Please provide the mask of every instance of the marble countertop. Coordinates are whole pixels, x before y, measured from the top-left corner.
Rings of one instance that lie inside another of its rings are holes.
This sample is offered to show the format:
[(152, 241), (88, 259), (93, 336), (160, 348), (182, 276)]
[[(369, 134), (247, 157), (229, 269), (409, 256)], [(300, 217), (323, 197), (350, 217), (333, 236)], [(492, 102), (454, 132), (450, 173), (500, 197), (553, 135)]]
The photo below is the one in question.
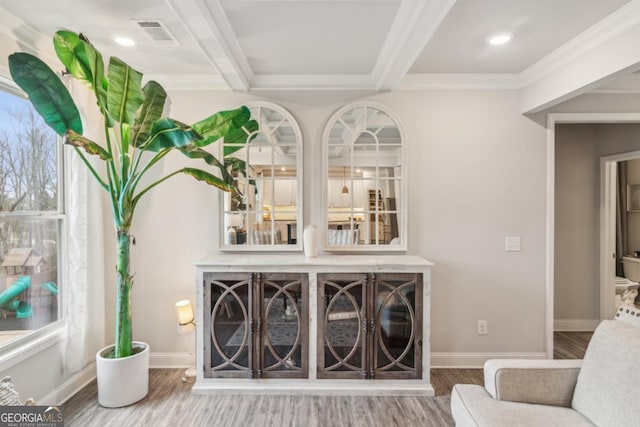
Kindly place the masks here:
[(419, 267), (423, 268), (433, 266), (433, 263), (415, 255), (322, 255), (317, 257), (309, 258), (299, 254), (244, 254), (237, 253), (212, 256), (194, 263), (198, 267), (243, 266), (318, 266), (353, 266), (386, 267)]

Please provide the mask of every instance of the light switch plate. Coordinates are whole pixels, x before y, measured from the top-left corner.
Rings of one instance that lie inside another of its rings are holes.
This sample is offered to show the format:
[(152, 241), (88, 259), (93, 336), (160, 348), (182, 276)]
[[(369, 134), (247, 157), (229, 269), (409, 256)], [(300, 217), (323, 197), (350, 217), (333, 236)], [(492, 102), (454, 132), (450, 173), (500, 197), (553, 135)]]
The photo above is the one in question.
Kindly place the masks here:
[(521, 240), (519, 236), (511, 236), (505, 238), (505, 251), (510, 252), (519, 252), (521, 249)]

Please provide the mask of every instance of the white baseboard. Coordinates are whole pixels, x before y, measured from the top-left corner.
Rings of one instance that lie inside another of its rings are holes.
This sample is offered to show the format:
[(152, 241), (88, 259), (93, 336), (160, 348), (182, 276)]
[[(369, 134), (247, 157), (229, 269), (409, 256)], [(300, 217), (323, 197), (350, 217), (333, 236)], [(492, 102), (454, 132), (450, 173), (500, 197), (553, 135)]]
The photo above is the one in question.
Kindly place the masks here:
[(571, 332), (593, 332), (600, 322), (599, 319), (554, 319), (554, 331)]
[(195, 355), (190, 353), (179, 353), (175, 352), (167, 353), (152, 352), (150, 355), (150, 368), (182, 368), (193, 367), (195, 364)]
[(96, 378), (96, 369), (95, 362), (91, 362), (89, 365), (77, 373), (61, 385), (37, 401), (37, 405), (59, 405), (63, 404), (80, 390)]
[[(91, 362), (87, 367), (80, 371), (61, 385), (37, 401), (38, 405), (58, 405), (63, 404), (80, 390), (92, 381), (96, 379), (96, 369), (95, 362)], [(187, 353), (151, 353), (150, 358), (150, 368), (183, 368), (195, 366), (195, 355)]]
[[(485, 361), (492, 359), (547, 359), (546, 353), (542, 352), (513, 353), (509, 352), (489, 353), (457, 353), (431, 352), (431, 368), (482, 368)], [(61, 385), (40, 399), (38, 399), (38, 404), (42, 405), (57, 404), (63, 404), (80, 390), (96, 378), (96, 368), (93, 361), (85, 368)], [(151, 353), (150, 358), (150, 368), (180, 368), (193, 367), (195, 356), (189, 353)]]
[(546, 359), (548, 355), (544, 352), (532, 352), (520, 353), (508, 352), (486, 353), (474, 353), (470, 352), (460, 353), (431, 352), (431, 368), (482, 368), (486, 361), (492, 359)]

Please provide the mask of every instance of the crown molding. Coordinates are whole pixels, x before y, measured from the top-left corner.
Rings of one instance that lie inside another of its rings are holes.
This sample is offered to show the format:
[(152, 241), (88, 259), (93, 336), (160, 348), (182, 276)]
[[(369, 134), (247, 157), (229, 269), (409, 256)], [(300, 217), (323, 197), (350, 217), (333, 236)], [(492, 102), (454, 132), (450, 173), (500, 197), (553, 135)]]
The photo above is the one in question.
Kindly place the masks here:
[(590, 92), (594, 94), (636, 94), (640, 93), (640, 74), (636, 73), (619, 77), (614, 81), (607, 85), (602, 86)]
[(407, 74), (400, 84), (394, 89), (399, 90), (519, 90), (523, 87), (517, 74), (449, 74), (427, 73), (420, 74)]
[(640, 23), (640, 0), (633, 0), (571, 40), (545, 56), (521, 72), (520, 76), (523, 86), (527, 86), (551, 74), (562, 66), (570, 63), (582, 55), (605, 42), (631, 29)]
[[(408, 74), (394, 90), (408, 91), (413, 90), (518, 90), (522, 88), (519, 78), (517, 74)], [(250, 83), (252, 91), (261, 91), (272, 90), (289, 91), (304, 90), (308, 91), (319, 90), (337, 90), (341, 91), (358, 90), (364, 90), (371, 91), (375, 90), (372, 77), (368, 75), (254, 75)], [(205, 75), (177, 75), (145, 74), (146, 78), (158, 81), (167, 89), (176, 90), (232, 90), (221, 76)]]
[(350, 90), (374, 90), (373, 83), (370, 75), (255, 75), (251, 81), (251, 90)]
[[(522, 85), (517, 74), (437, 74), (408, 74), (394, 90), (404, 91), (417, 90), (520, 90)], [(252, 91), (261, 91), (272, 90), (289, 91), (304, 90), (308, 91), (319, 90), (337, 90), (341, 91), (358, 90), (375, 91), (373, 80), (370, 75), (254, 75), (250, 83)], [(176, 90), (232, 90), (221, 76), (205, 75), (177, 75), (145, 74), (146, 78), (158, 81), (167, 89)]]
[(145, 80), (154, 80), (160, 83), (166, 90), (184, 90), (188, 91), (193, 90), (231, 90), (231, 89), (225, 80), (220, 75), (206, 74), (144, 74)]
[(375, 84), (373, 90), (389, 90), (398, 85), (406, 75), (413, 64), (457, 0), (403, 0), (397, 13), (391, 28), (385, 39), (376, 63), (371, 73)]

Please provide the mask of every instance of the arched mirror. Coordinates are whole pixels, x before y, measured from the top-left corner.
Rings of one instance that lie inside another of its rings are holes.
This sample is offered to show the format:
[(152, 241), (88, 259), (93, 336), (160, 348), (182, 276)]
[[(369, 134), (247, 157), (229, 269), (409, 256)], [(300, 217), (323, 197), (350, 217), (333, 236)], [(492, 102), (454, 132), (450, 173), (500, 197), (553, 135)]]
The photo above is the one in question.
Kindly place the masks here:
[(397, 118), (384, 106), (368, 102), (359, 102), (342, 107), (329, 119), (323, 137), (325, 187), (323, 192), (324, 206), (324, 248), (331, 251), (406, 250), (406, 211), (404, 153), (405, 140)]
[(239, 150), (231, 144), (223, 146), (225, 164), (239, 163), (239, 169), (247, 173), (236, 173), (235, 179), (242, 194), (223, 193), (223, 221), (221, 233), (222, 241), (221, 247), (226, 250), (302, 250), (302, 135), (299, 127), (292, 115), (283, 108), (275, 104), (266, 102), (254, 102), (246, 104), (251, 111), (251, 115), (259, 124), (259, 128), (252, 140)]

